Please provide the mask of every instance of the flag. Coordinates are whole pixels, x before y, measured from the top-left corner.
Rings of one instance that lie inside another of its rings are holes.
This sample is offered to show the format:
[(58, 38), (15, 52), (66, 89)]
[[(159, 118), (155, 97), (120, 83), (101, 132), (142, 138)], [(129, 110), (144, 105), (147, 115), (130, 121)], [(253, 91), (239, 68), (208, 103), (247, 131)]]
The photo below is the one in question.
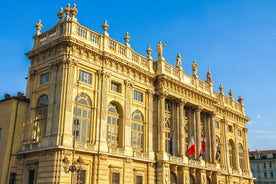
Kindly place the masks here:
[(194, 132), (192, 132), (192, 133), (188, 147), (188, 152), (189, 156), (194, 155), (195, 154), (196, 146), (194, 140)]
[(206, 137), (204, 134), (204, 136), (201, 148), (199, 158), (204, 156), (206, 152)]
[(173, 129), (170, 135), (169, 147), (169, 151), (170, 155), (173, 155), (173, 137), (174, 129)]
[(169, 151), (172, 156), (173, 154), (173, 140), (172, 135), (169, 142)]
[(220, 148), (220, 144), (218, 144), (217, 149), (216, 156), (216, 160), (218, 160), (219, 162), (220, 158), (220, 153), (221, 155)]

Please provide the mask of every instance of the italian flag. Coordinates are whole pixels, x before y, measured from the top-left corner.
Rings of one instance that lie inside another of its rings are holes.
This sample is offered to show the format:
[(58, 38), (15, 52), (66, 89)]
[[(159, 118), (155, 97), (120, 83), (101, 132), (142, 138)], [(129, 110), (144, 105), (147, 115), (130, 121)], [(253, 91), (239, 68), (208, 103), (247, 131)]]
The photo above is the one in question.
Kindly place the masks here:
[(196, 154), (195, 153), (196, 148), (194, 140), (194, 132), (192, 132), (192, 133), (188, 147), (188, 152), (189, 156)]

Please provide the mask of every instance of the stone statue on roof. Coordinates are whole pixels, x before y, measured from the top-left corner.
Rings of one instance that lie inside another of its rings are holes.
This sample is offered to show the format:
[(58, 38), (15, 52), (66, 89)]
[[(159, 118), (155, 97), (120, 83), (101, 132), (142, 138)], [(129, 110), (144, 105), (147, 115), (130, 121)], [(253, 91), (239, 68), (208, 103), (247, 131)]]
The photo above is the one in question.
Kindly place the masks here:
[(198, 63), (197, 65), (196, 60), (194, 60), (192, 66), (192, 72), (194, 77), (197, 77)]
[(163, 48), (167, 43), (167, 42), (166, 40), (163, 44), (160, 40), (157, 45), (158, 59), (163, 59), (161, 60), (165, 59), (163, 57)]

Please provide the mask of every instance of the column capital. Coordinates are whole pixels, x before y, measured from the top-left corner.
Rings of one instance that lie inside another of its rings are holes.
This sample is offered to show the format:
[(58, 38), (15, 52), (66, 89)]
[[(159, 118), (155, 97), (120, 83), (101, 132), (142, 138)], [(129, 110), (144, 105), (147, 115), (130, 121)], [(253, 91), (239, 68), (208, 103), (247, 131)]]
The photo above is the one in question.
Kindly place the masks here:
[(134, 85), (132, 81), (130, 80), (124, 80), (124, 82), (127, 88), (133, 88), (133, 84)]
[(159, 91), (156, 93), (160, 99), (161, 98), (168, 96), (169, 93), (165, 91)]
[(148, 95), (152, 97), (155, 93), (153, 90), (148, 89), (146, 92)]
[(198, 112), (203, 110), (203, 106), (200, 105), (196, 106), (196, 110), (195, 108), (196, 112)]
[(102, 70), (98, 70), (97, 73), (98, 77), (102, 78), (106, 80), (108, 80), (110, 76), (110, 73), (106, 72)]

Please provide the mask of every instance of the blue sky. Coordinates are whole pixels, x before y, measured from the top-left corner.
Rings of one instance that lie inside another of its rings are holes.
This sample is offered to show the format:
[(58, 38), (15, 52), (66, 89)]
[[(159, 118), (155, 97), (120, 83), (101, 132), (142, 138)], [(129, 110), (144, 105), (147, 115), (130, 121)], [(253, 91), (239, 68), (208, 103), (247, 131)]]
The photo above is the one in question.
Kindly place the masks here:
[(183, 69), (187, 74), (191, 74), (191, 61), (196, 60), (199, 65), (198, 74), (201, 79), (205, 81), (207, 69), (210, 69), (214, 83), (214, 90), (218, 92), (220, 82), (224, 87), (224, 93), (228, 94), (230, 87), (233, 91), (236, 100), (240, 94), (244, 99), (246, 113), (251, 119), (248, 123), (248, 138), (250, 150), (276, 149), (276, 81), (276, 10), (276, 1), (272, 0), (216, 0), (201, 1), (195, 0), (186, 0), (166, 1), (162, 0), (146, 1), (142, 0), (138, 1), (96, 1), (86, 0), (66, 1), (62, 0), (42, 1), (32, 0), (24, 1), (14, 1), (10, 0), (1, 3), (0, 53), (1, 66), (0, 83), (0, 100), (6, 92), (14, 96), (18, 91), (25, 92), (27, 71), (30, 63), (24, 54), (32, 49), (33, 41), (32, 37), (35, 32), (35, 25), (38, 19), (42, 20), (43, 27), (42, 32), (54, 26), (58, 19), (56, 15), (60, 7), (65, 7), (69, 2), (72, 6), (75, 2), (79, 11), (77, 18), (81, 24), (102, 34), (101, 26), (106, 18), (109, 25), (109, 35), (116, 40), (124, 43), (123, 37), (127, 31), (131, 37), (130, 44), (134, 50), (144, 55), (148, 44), (153, 48), (153, 56), (156, 60), (156, 45), (158, 41), (168, 42), (164, 49), (164, 56), (167, 61), (174, 65), (178, 51), (182, 55)]

